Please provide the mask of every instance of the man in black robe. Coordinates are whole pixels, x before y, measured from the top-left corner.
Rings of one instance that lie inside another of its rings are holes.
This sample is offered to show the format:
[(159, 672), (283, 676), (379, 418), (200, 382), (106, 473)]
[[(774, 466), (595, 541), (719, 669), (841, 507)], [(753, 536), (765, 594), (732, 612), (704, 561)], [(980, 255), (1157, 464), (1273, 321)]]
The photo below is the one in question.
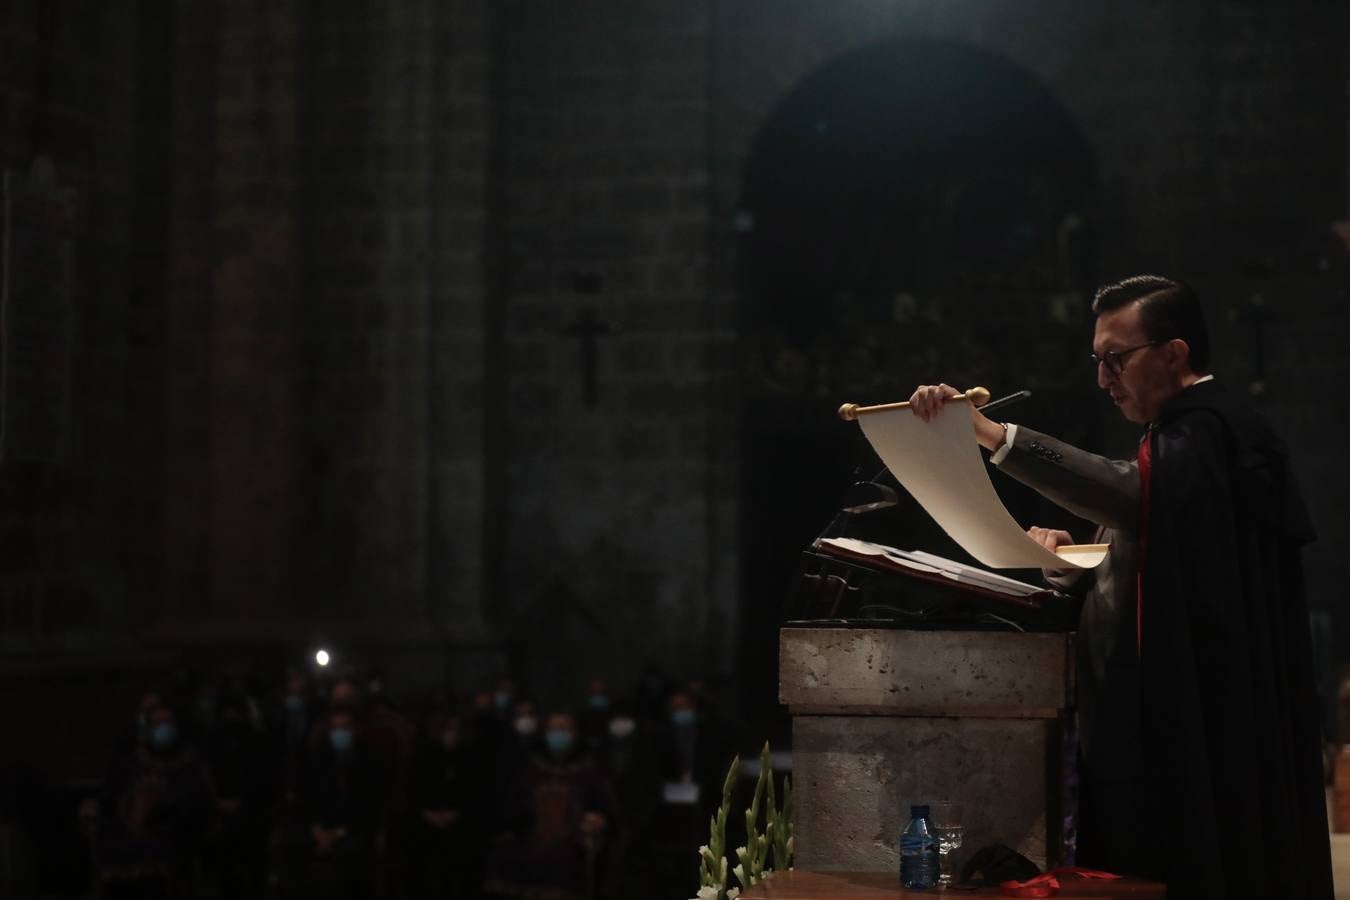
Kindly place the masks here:
[[(1113, 550), (1087, 591), (1079, 662), (1092, 731), (1081, 762), (1080, 863), (1165, 880), (1172, 898), (1331, 898), (1332, 888), (1316, 700), (1300, 548), (1314, 537), (1284, 449), (1270, 427), (1208, 374), (1208, 337), (1199, 300), (1186, 284), (1140, 275), (1101, 289), (1093, 303), (1098, 381), (1128, 420), (1147, 425), (1137, 462), (1104, 459), (1023, 427), (995, 423), (972, 409), (977, 438), (1001, 468), (1065, 508), (1105, 528)], [(921, 386), (912, 397), (914, 413), (929, 420), (954, 388)], [(1052, 549), (1073, 539), (1063, 530), (1033, 528), (1030, 533)]]

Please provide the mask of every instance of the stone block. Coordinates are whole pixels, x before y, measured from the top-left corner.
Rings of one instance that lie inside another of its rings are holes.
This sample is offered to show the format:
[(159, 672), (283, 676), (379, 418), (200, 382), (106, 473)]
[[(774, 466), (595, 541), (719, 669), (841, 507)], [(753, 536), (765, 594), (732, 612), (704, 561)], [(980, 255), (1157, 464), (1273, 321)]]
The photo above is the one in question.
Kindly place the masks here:
[(1045, 803), (1047, 794), (1057, 794), (1061, 730), (1045, 720), (858, 716), (795, 716), (793, 722), (793, 761), (795, 866), (801, 870), (899, 871), (898, 839), (912, 804), (951, 799), (964, 805), (964, 844), (952, 859), (957, 870), (970, 853), (997, 841), (1013, 848), (1044, 868), (1048, 857), (1048, 841), (1058, 839), (1059, 807)]
[(841, 629), (785, 629), (781, 634), (780, 701), (795, 709), (832, 710), (876, 708), (891, 714), (977, 709), (1024, 717), (1052, 717), (1069, 705), (1072, 688), (1071, 640), (1067, 634)]

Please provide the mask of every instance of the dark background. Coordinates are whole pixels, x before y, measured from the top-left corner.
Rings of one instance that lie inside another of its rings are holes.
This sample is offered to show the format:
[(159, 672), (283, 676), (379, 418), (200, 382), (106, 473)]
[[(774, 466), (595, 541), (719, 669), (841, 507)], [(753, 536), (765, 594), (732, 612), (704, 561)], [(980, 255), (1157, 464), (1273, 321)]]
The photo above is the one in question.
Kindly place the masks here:
[[(37, 424), (14, 412), (0, 468), (0, 707), (9, 726), (0, 757), (35, 762), (56, 781), (96, 776), (149, 675), (176, 667), (273, 669), (327, 645), (341, 661), (379, 665), (401, 689), (463, 696), (510, 670), (543, 699), (565, 703), (596, 673), (626, 692), (649, 661), (676, 678), (700, 677), (753, 737), (775, 730), (775, 622), (796, 555), (829, 519), (853, 472), (878, 466), (856, 431), (833, 416), (839, 402), (891, 402), (930, 379), (1036, 393), (1009, 417), (1100, 450), (1127, 453), (1133, 435), (1093, 387), (1087, 306), (1097, 283), (1150, 271), (1191, 279), (1208, 304), (1220, 378), (1253, 398), (1289, 441), (1322, 538), (1305, 556), (1326, 659), (1350, 658), (1342, 559), (1347, 540), (1347, 251), (1330, 226), (1346, 217), (1348, 27), (1343, 4), (883, 2), (427, 0), (74, 3), (0, 2), (0, 165), (26, 177), (40, 157), (72, 198), (69, 341), (49, 362), (48, 443), (22, 441)], [(905, 507), (878, 517), (878, 529), (900, 546), (944, 547), (922, 512)], [(1024, 524), (1071, 524), (1041, 500), (996, 481)], [(25, 408), (12, 382), (5, 408)]]

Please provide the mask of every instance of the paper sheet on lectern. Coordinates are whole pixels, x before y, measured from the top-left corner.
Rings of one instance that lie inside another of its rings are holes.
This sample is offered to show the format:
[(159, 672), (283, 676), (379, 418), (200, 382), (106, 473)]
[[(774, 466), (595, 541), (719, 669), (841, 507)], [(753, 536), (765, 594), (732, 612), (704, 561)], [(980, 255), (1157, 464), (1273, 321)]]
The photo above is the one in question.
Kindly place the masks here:
[(931, 422), (925, 422), (906, 408), (860, 415), (857, 420), (873, 448), (902, 485), (958, 544), (982, 563), (993, 568), (1092, 568), (1107, 555), (1083, 558), (1077, 564), (1055, 554), (1033, 540), (1004, 507), (991, 482), (977, 442), (968, 408), (961, 401), (947, 404)]

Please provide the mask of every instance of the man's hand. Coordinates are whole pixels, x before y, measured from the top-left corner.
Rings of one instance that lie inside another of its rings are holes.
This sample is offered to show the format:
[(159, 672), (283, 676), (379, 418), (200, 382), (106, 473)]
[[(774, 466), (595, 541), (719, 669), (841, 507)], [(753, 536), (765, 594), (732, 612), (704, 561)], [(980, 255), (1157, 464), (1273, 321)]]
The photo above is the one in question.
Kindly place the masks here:
[[(941, 410), (949, 398), (962, 393), (955, 388), (946, 384), (920, 385), (911, 396), (909, 401), (912, 413), (927, 422), (931, 422)], [(983, 415), (973, 403), (965, 403), (969, 409), (977, 440), (983, 447), (992, 452), (997, 450), (1003, 444), (1005, 429), (1001, 424), (994, 422)]]
[(931, 422), (944, 406), (947, 399), (962, 393), (953, 387), (944, 383), (936, 385), (920, 385), (910, 397), (910, 406), (912, 413), (927, 422)]
[[(1058, 547), (1074, 543), (1074, 539), (1070, 533), (1063, 530), (1045, 528), (1034, 526), (1028, 529), (1027, 534), (1051, 552), (1055, 552)], [(1043, 574), (1047, 579), (1056, 578), (1061, 579), (1070, 574), (1081, 575), (1082, 570), (1069, 567), (1061, 569), (1042, 569)]]

